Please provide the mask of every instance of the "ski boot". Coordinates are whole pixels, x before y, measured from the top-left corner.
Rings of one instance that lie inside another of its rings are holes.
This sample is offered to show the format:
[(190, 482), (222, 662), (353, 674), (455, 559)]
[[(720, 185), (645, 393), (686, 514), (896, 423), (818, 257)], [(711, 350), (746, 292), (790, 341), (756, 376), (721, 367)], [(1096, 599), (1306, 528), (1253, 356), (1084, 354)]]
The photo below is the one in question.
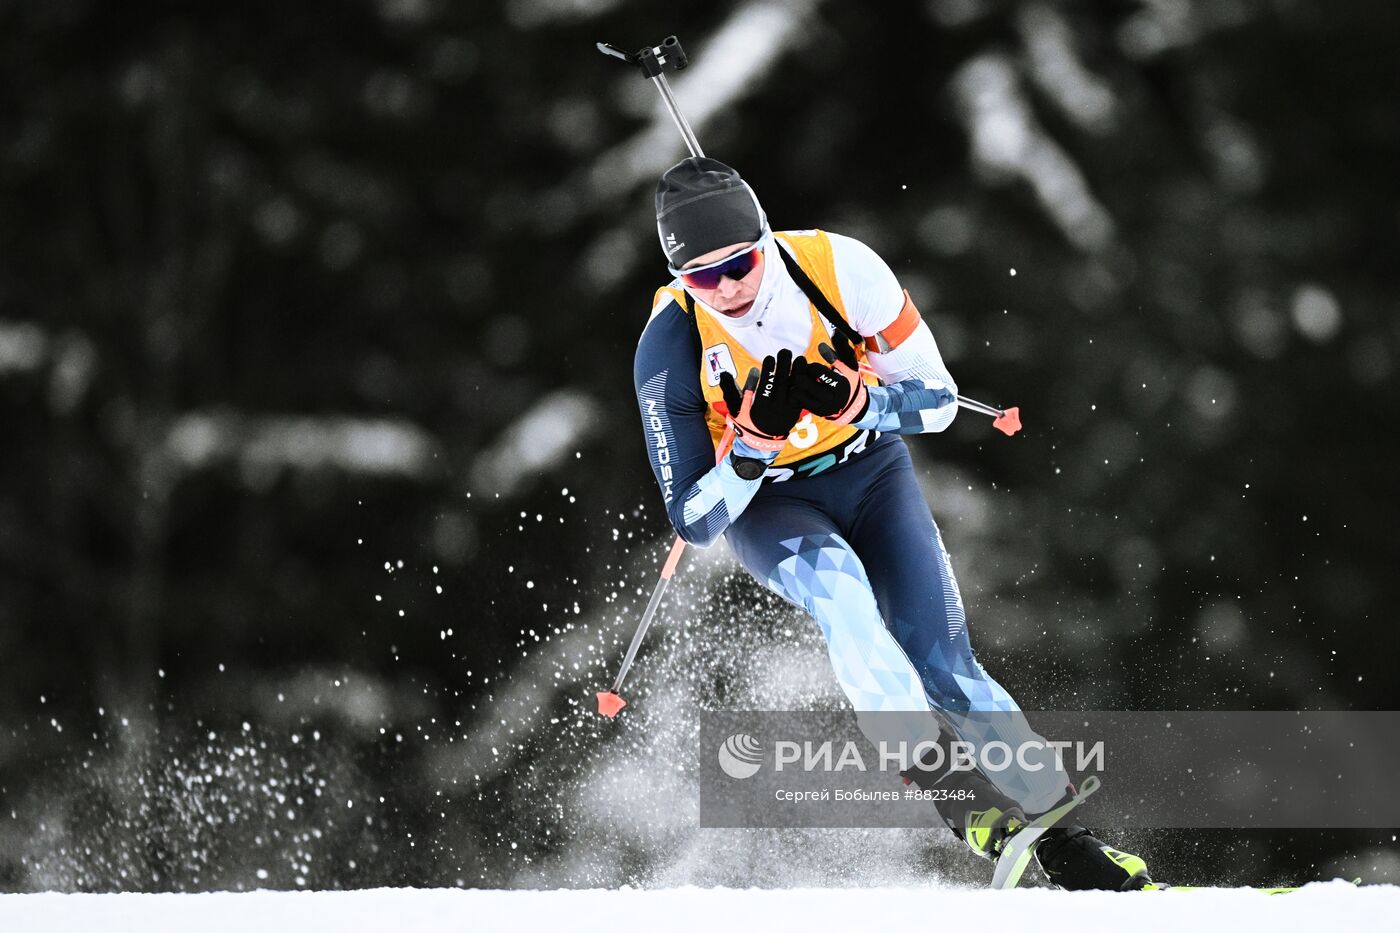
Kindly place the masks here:
[[(914, 783), (924, 790), (945, 789), (951, 793), (949, 797), (935, 801), (935, 808), (952, 832), (980, 857), (995, 862), (1009, 839), (1029, 823), (1022, 808), (977, 772), (948, 772), (938, 776), (916, 767), (901, 773), (906, 783)], [(1050, 883), (1067, 890), (1137, 890), (1152, 884), (1145, 862), (1140, 857), (1111, 848), (1096, 838), (1084, 826), (1070, 825), (1047, 830), (1035, 847), (1036, 858)], [(962, 799), (956, 799), (958, 791), (962, 791)]]
[(977, 856), (995, 862), (1005, 842), (1028, 823), (1025, 813), (1015, 801), (1003, 794), (981, 775), (973, 771), (935, 773), (919, 768), (912, 768), (900, 773), (906, 784), (914, 783), (923, 790), (949, 795), (934, 801), (935, 809), (956, 837), (963, 841)]
[(1114, 849), (1094, 837), (1089, 830), (1081, 826), (1072, 825), (1048, 829), (1035, 848), (1036, 858), (1047, 878), (1054, 884), (1066, 890), (1104, 890), (1127, 891), (1159, 887), (1152, 882), (1143, 859), (1135, 855)]

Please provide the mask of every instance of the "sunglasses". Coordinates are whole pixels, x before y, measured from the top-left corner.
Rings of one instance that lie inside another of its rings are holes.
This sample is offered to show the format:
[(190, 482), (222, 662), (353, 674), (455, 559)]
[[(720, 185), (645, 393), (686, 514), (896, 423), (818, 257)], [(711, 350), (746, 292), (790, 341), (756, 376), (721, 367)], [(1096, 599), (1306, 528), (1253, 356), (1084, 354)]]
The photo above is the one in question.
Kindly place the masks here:
[(701, 267), (682, 270), (671, 268), (672, 274), (677, 275), (686, 287), (709, 290), (716, 288), (724, 277), (740, 280), (747, 276), (758, 265), (761, 254), (759, 248), (762, 244), (761, 240), (747, 248), (713, 263)]

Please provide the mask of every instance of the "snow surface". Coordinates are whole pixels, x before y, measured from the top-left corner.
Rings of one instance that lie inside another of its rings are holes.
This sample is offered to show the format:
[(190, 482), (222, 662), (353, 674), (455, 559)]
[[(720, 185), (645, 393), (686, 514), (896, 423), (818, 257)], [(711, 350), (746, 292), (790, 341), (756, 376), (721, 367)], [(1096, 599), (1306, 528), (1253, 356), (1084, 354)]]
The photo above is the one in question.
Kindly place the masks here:
[(542, 891), (384, 889), (344, 892), (270, 892), (179, 894), (42, 894), (0, 895), (0, 930), (28, 933), (87, 933), (93, 931), (168, 933), (318, 933), (445, 933), (451, 931), (684, 931), (714, 933), (738, 927), (761, 931), (956, 929), (968, 926), (1001, 930), (1036, 929), (1071, 921), (1075, 928), (1143, 931), (1270, 930), (1400, 930), (1400, 886), (1357, 887), (1342, 881), (1312, 884), (1290, 895), (1272, 896), (1249, 890), (1210, 890), (1181, 893), (1124, 894), (1026, 889), (1007, 892), (951, 888), (735, 889), (693, 887), (644, 890), (564, 890)]

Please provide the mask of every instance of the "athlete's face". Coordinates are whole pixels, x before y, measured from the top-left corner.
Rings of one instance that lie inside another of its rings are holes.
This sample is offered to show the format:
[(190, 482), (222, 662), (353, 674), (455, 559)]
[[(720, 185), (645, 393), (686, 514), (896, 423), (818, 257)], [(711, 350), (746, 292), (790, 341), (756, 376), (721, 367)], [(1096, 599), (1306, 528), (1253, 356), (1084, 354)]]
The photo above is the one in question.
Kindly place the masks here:
[[(762, 281), (764, 264), (762, 251), (757, 251), (755, 266), (741, 279), (734, 279), (727, 276), (722, 277), (716, 287), (708, 289), (689, 287), (690, 291), (698, 298), (716, 310), (728, 316), (739, 317), (748, 312), (752, 305)], [(682, 269), (691, 269), (714, 263), (753, 245), (753, 241), (745, 241), (720, 248), (697, 257), (684, 265)]]

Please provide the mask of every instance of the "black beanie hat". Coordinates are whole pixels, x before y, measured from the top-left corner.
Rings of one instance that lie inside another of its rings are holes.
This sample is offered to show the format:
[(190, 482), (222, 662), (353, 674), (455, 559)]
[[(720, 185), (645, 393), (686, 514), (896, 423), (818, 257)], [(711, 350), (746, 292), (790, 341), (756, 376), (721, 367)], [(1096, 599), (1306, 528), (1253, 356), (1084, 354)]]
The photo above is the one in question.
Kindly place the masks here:
[(655, 199), (658, 233), (663, 251), (672, 267), (677, 268), (699, 256), (730, 244), (758, 241), (764, 232), (764, 223), (754, 193), (734, 169), (717, 160), (704, 157), (692, 157), (679, 162), (662, 175), (657, 187)]

